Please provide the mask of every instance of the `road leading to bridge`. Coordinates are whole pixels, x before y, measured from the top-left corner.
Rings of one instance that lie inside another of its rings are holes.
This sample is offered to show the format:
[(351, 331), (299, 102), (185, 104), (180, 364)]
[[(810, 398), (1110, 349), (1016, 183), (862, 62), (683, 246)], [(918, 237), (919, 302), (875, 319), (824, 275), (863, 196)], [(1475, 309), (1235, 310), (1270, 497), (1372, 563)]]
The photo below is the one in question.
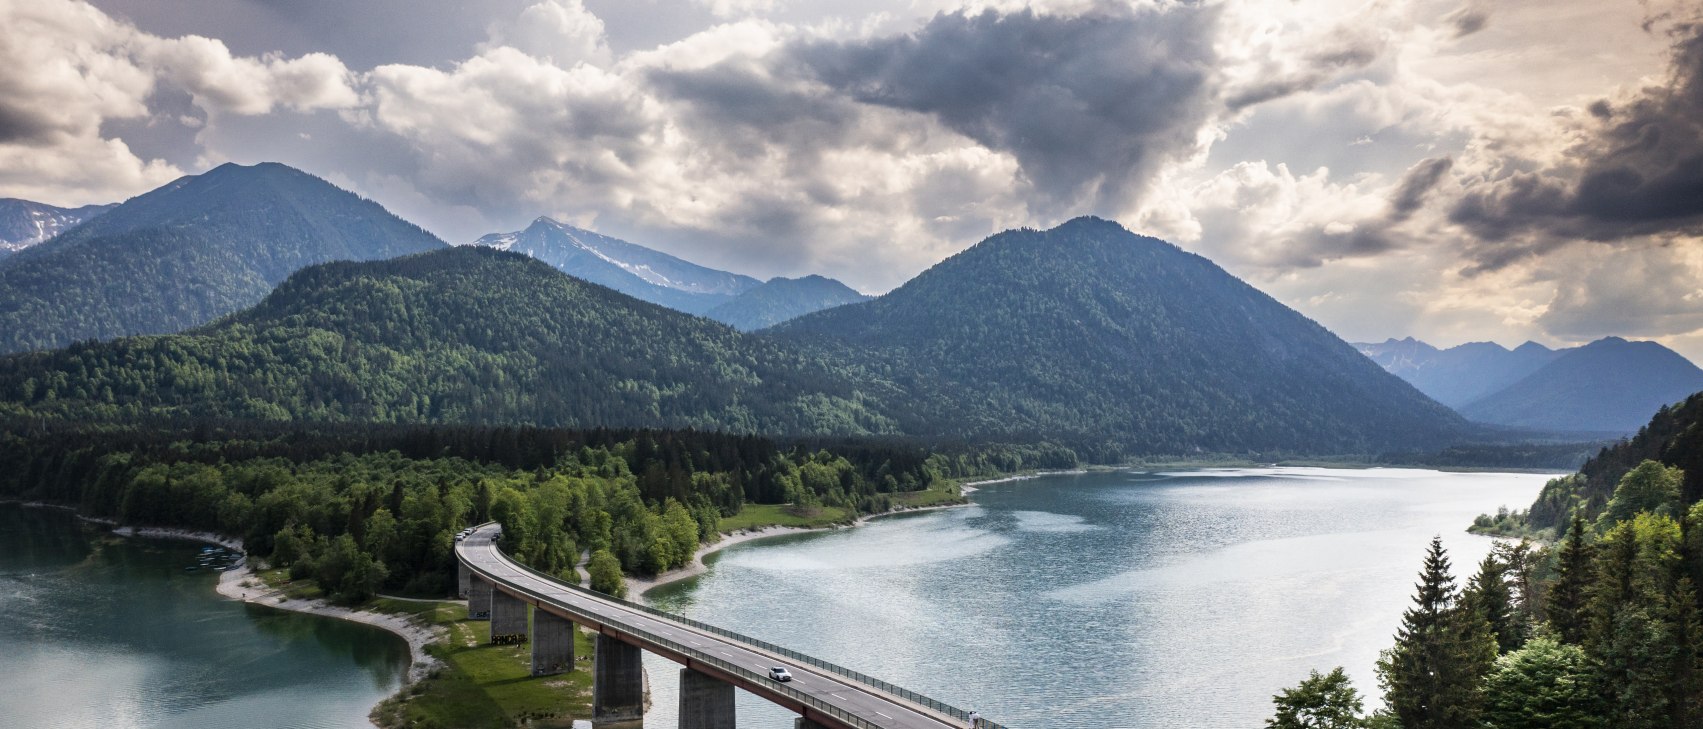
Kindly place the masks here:
[[(457, 558), (478, 578), (491, 583), (498, 592), (579, 624), (608, 637), (664, 657), (783, 706), (820, 725), (856, 729), (964, 729), (964, 712), (916, 695), (880, 685), (879, 681), (860, 681), (848, 671), (825, 669), (822, 662), (794, 654), (790, 657), (756, 641), (731, 636), (709, 626), (628, 603), (564, 583), (520, 565), (501, 552), (493, 540), (499, 528), (490, 524), (481, 526), (456, 547)], [(770, 667), (785, 666), (795, 679), (783, 684), (766, 678)], [(983, 727), (1004, 729), (990, 722)]]

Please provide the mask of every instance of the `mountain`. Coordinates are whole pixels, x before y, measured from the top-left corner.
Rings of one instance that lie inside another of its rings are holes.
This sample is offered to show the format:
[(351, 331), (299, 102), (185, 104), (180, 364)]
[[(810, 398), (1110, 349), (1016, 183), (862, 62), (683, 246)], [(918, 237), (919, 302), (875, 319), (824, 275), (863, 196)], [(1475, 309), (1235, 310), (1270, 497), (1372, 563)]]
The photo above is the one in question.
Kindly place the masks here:
[(371, 202), (298, 170), (272, 163), (244, 167), (228, 163), (198, 176), (185, 177), (137, 197), (54, 238), (13, 255), (0, 268), (0, 353), (62, 346), (76, 341), (185, 330), (253, 304), (291, 273), (307, 265), (334, 260), (372, 260), (445, 247), (442, 241)]
[(1703, 371), (1680, 355), (1655, 342), (1630, 342), (1614, 336), (1560, 353), (1554, 360), (1514, 383), (1459, 409), (1464, 416), (1481, 422), (1545, 430), (1630, 434), (1649, 421), (1652, 414), (1703, 389)]
[(471, 245), (523, 253), (543, 261), (573, 276), (620, 291), (636, 298), (690, 313), (701, 314), (759, 285), (757, 279), (700, 266), (642, 246), (563, 224), (541, 216), (523, 231), (483, 236)]
[(177, 335), (136, 337), (0, 358), (0, 400), (6, 409), (81, 420), (190, 417), (339, 421), (515, 423), (555, 426), (652, 426), (788, 433), (892, 433), (894, 424), (872, 409), (843, 372), (772, 342), (579, 280), (525, 256), (475, 247), (455, 247), (385, 261), (330, 263), (307, 268), (291, 276), (257, 306), (200, 329)]
[(64, 208), (18, 199), (0, 198), (0, 260), (9, 255), (49, 239), (117, 206), (114, 205), (91, 205), (75, 208)]
[(908, 433), (1001, 438), (1041, 437), (1106, 441), (1143, 453), (1280, 451), (1346, 453), (1422, 447), (1456, 438), (1468, 425), (1455, 414), (1377, 366), (1321, 326), (1227, 273), (1206, 259), (1156, 239), (1132, 234), (1113, 222), (1081, 217), (1048, 231), (1018, 230), (996, 235), (940, 263), (885, 296), (800, 317), (765, 333), (855, 364), (875, 378), (890, 378), (905, 396), (893, 415)]
[(727, 324), (743, 331), (754, 331), (807, 314), (838, 306), (865, 301), (871, 298), (854, 290), (838, 281), (817, 275), (811, 275), (795, 279), (777, 277), (742, 293), (733, 299), (706, 312), (705, 316)]
[(1399, 340), (1393, 338), (1381, 343), (1355, 343), (1355, 347), (1390, 372), (1397, 375), (1437, 401), (1457, 409), (1509, 386), (1557, 358), (1561, 353), (1529, 341), (1512, 351), (1492, 342), (1473, 342), (1442, 350), (1409, 337)]

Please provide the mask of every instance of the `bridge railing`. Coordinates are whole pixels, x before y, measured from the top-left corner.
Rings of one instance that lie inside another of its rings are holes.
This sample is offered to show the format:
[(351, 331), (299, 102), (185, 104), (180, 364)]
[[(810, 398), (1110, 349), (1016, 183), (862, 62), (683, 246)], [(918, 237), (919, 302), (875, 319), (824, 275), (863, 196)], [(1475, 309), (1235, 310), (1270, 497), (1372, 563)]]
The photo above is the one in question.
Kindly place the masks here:
[[(528, 572), (572, 590), (689, 626), (699, 630), (743, 643), (831, 673), (960, 720), (969, 720), (969, 712), (919, 693), (848, 668), (766, 641), (639, 603), (624, 600), (574, 584), (563, 582), (558, 578), (511, 559), (513, 564)], [(987, 729), (1009, 729), (983, 717), (981, 726)]]
[[(615, 628), (624, 633), (688, 657), (695, 663), (712, 666), (756, 685), (761, 685), (792, 700), (858, 729), (885, 729), (878, 725), (784, 684), (771, 681), (764, 675), (639, 627), (599, 615), (589, 615), (570, 606), (561, 607), (592, 621)], [(549, 601), (548, 595), (521, 585), (508, 585), (538, 600)], [(516, 562), (514, 564), (529, 573), (556, 581), (553, 577)], [(608, 597), (599, 593), (594, 593), (600, 597)]]

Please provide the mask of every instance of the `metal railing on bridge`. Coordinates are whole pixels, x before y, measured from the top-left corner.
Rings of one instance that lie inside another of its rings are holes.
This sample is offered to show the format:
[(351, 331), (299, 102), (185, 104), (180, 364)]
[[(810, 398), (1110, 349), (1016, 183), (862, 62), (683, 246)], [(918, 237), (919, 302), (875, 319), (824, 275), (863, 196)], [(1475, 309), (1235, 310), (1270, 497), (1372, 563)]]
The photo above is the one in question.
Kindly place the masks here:
[[(571, 590), (676, 622), (806, 664), (960, 720), (968, 721), (970, 713), (962, 709), (868, 675), (785, 647), (696, 620), (564, 582), (558, 578), (509, 558), (514, 565), (534, 575)], [(766, 677), (649, 632), (597, 616), (585, 616), (589, 619), (617, 625), (621, 630), (636, 634), (724, 670), (735, 671), (743, 677), (756, 678), (788, 695), (862, 729), (882, 729), (880, 727), (780, 684), (766, 681)], [(1009, 729), (1003, 725), (981, 717), (981, 729)], [(547, 599), (545, 595), (534, 593), (534, 598)]]

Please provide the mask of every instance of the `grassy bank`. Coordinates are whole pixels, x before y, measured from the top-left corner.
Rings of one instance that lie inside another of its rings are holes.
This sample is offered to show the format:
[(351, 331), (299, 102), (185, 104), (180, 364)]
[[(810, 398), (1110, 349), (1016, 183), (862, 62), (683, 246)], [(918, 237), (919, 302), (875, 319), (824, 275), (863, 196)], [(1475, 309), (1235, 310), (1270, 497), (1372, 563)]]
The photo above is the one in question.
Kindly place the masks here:
[[(724, 534), (772, 527), (821, 528), (854, 523), (859, 515), (850, 509), (828, 506), (800, 507), (788, 504), (753, 504), (747, 503), (735, 515), (721, 518), (717, 529)], [(924, 490), (889, 494), (893, 511), (938, 507), (966, 503), (958, 484), (953, 481)]]
[(446, 627), (450, 633), (446, 641), (428, 646), (427, 651), (442, 661), (445, 667), (377, 706), (370, 717), (380, 727), (547, 727), (570, 727), (574, 718), (590, 718), (591, 674), (592, 636), (576, 630), (575, 670), (555, 676), (530, 677), (530, 645), (502, 646), (488, 644), (489, 622), (465, 620), (466, 607), (457, 603), (403, 601), (380, 598), (373, 601), (372, 610), (411, 614), (421, 621)]
[[(466, 620), (466, 605), (456, 602), (378, 597), (357, 606), (360, 610), (408, 616), (414, 621), (446, 630), (446, 638), (425, 648), (443, 666), (376, 706), (370, 718), (380, 728), (436, 729), (441, 728), (570, 727), (573, 719), (590, 717), (592, 636), (576, 630), (575, 669), (560, 675), (541, 677), (530, 676), (530, 645), (488, 645), (489, 621)], [(322, 599), (323, 591), (311, 580), (289, 580), (285, 570), (270, 570), (260, 573), (261, 580), (293, 599)]]

